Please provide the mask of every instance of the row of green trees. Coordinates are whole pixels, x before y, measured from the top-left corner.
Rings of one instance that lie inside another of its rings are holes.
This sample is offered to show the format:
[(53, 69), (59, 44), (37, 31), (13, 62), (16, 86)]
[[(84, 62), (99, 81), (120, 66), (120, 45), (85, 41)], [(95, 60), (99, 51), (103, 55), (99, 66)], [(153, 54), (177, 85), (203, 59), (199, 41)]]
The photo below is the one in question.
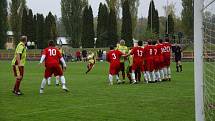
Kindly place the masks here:
[(183, 9), (181, 14), (182, 24), (181, 24), (183, 28), (184, 34), (185, 32), (187, 36), (191, 39), (193, 39), (194, 29), (194, 0), (182, 0), (182, 3)]
[(87, 48), (85, 47), (93, 48), (94, 46), (94, 40), (95, 36), (94, 27), (94, 21), (93, 14), (91, 6), (87, 6), (84, 8), (83, 15), (83, 23), (82, 34), (83, 32), (82, 36), (81, 41), (82, 39), (81, 43), (83, 43), (82, 46), (82, 47)]
[(83, 11), (84, 7), (88, 5), (87, 0), (61, 0), (61, 4), (62, 20), (65, 27), (66, 32), (69, 37), (71, 38), (71, 42), (70, 42), (73, 47), (79, 47), (81, 44), (82, 27), (83, 24), (82, 23), (83, 19), (82, 21)]
[[(93, 16), (92, 8), (88, 4), (87, 0), (61, 0), (62, 18), (63, 24), (65, 28), (67, 35), (72, 39), (71, 43), (73, 47), (77, 47), (81, 46), (86, 47), (92, 47), (96, 45), (96, 47), (105, 47), (111, 44), (115, 44), (119, 38), (124, 38), (129, 46), (132, 42), (131, 40), (135, 34), (137, 22), (145, 19), (137, 19), (138, 8), (139, 4), (139, 0), (106, 0), (107, 4), (100, 4), (97, 22), (94, 21), (96, 20)], [(27, 35), (31, 41), (37, 41), (39, 49), (46, 45), (48, 39), (56, 38), (57, 34), (56, 25), (53, 15), (50, 14), (46, 17), (40, 14), (33, 15), (33, 11), (27, 8), (25, 0), (11, 0), (9, 7), (9, 14), (8, 9), (7, 0), (3, 0), (0, 3), (0, 48), (3, 48), (7, 38), (6, 33), (8, 30), (12, 30), (14, 34), (15, 41), (18, 42), (20, 35)], [(178, 28), (180, 26), (186, 35), (192, 38), (193, 34), (193, 0), (182, 0), (183, 11), (182, 12), (181, 19), (177, 19), (171, 14), (168, 15), (168, 24), (166, 24), (166, 32), (170, 33), (174, 33), (175, 26)], [(143, 30), (142, 34), (137, 36), (145, 36), (153, 34), (159, 34), (160, 23), (162, 22), (162, 29), (163, 27), (163, 19), (159, 18), (158, 12), (154, 5), (154, 1), (152, 0), (150, 4), (149, 11), (148, 21), (146, 30)], [(122, 19), (119, 19), (119, 10), (121, 5), (123, 12)], [(177, 23), (177, 25), (174, 25), (175, 20)], [(97, 38), (96, 44), (94, 38)], [(121, 28), (121, 31), (118, 29)], [(182, 24), (178, 24), (180, 22)], [(98, 27), (95, 29), (93, 28)]]
[(9, 19), (9, 26), (8, 30), (9, 30), (13, 31), (15, 43), (16, 45), (18, 42), (21, 34), (22, 20), (22, 15), (23, 11), (22, 13), (23, 10), (26, 6), (26, 0), (11, 0), (10, 5), (9, 3), (10, 7), (10, 13), (8, 17)]
[(5, 43), (7, 38), (7, 34), (6, 34), (8, 29), (7, 16), (7, 0), (2, 0), (0, 3), (0, 49), (4, 48)]
[[(49, 14), (45, 17), (44, 18), (43, 14), (38, 14), (34, 15), (33, 21), (33, 25), (34, 31), (32, 31), (33, 33), (29, 34), (34, 36), (31, 38), (35, 39), (32, 41), (36, 41), (38, 48), (42, 49), (46, 47), (48, 43), (49, 40), (56, 40), (57, 36), (56, 21), (55, 17), (53, 16), (51, 12), (49, 12)], [(31, 28), (30, 25), (29, 28)]]
[(42, 49), (46, 47), (48, 43), (49, 40), (56, 40), (57, 36), (56, 21), (55, 17), (50, 11), (46, 17), (45, 15), (45, 18), (43, 14), (38, 14), (38, 13), (34, 15), (31, 9), (28, 9), (26, 6), (23, 10), (22, 17), (21, 31), (21, 35), (25, 35), (27, 36), (29, 41), (34, 41), (37, 45), (38, 48)]
[[(131, 12), (130, 7), (131, 9), (130, 2), (127, 0), (123, 0), (122, 7), (123, 15), (121, 30), (121, 36), (118, 35), (118, 29), (117, 31), (118, 21), (117, 23), (118, 19), (117, 7), (115, 7), (117, 2), (117, 0), (113, 1), (112, 0), (108, 1), (108, 6), (105, 4), (100, 3), (97, 21), (97, 28), (95, 33), (94, 25), (94, 21), (93, 12), (91, 6), (89, 6), (86, 0), (80, 0), (76, 1), (76, 0), (72, 1), (68, 0), (63, 0), (61, 1), (62, 11), (62, 18), (66, 31), (66, 32), (71, 38), (71, 43), (73, 47), (106, 47), (109, 45), (115, 45), (118, 41), (119, 37), (125, 40), (128, 45), (131, 45), (133, 41), (132, 38), (133, 38), (133, 34), (132, 30), (133, 28), (132, 24), (132, 20), (136, 21), (136, 16), (132, 18)], [(135, 0), (138, 1), (140, 0)], [(93, 38), (98, 38), (96, 39)]]
[[(111, 44), (113, 45), (117, 43), (119, 39), (125, 39), (127, 46), (131, 46), (133, 42), (134, 32), (136, 27), (137, 21), (137, 9), (139, 5), (139, 0), (132, 0), (134, 1), (126, 0), (121, 0), (121, 2), (118, 0), (106, 0), (107, 4), (108, 5), (100, 3), (99, 8), (97, 22), (94, 22), (93, 12), (91, 6), (89, 6), (86, 0), (75, 1), (66, 0), (62, 0), (61, 4), (62, 8), (62, 19), (66, 29), (66, 33), (71, 37), (71, 43), (73, 47), (80, 47), (78, 46), (87, 47), (106, 47)], [(144, 31), (147, 31), (148, 35), (141, 35), (150, 38), (155, 35), (157, 36), (159, 35), (160, 25), (158, 10), (155, 8), (154, 1), (152, 0), (149, 7), (147, 29)], [(168, 26), (166, 26), (166, 33), (173, 34), (174, 32), (174, 22), (173, 17), (170, 13), (166, 22)], [(118, 16), (119, 4), (121, 4), (122, 8), (122, 20)], [(118, 28), (119, 24), (119, 20), (121, 20), (121, 31), (119, 32)], [(94, 23), (97, 23), (96, 28), (94, 30)], [(96, 40), (93, 38), (97, 38)], [(79, 25), (79, 27), (76, 26)]]
[(27, 8), (25, 0), (11, 0), (10, 4), (9, 15), (8, 13), (8, 9), (7, 0), (3, 0), (0, 3), (0, 47), (2, 50), (5, 46), (5, 45), (7, 38), (7, 31), (11, 30), (13, 32), (15, 44), (19, 43), (19, 36), (24, 35), (28, 36), (28, 41), (33, 41), (38, 44), (38, 48), (43, 48), (48, 45), (47, 44), (48, 40), (55, 40), (57, 36), (56, 21), (56, 19), (51, 12), (45, 17), (41, 14), (33, 14), (32, 10)]

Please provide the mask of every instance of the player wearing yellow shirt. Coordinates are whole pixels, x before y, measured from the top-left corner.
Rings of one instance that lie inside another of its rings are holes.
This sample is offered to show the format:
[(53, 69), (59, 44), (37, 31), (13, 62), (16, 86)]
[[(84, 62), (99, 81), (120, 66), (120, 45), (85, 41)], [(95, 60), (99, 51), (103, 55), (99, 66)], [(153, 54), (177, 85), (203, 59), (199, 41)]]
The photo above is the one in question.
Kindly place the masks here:
[(59, 46), (58, 48), (62, 56), (64, 56), (64, 51), (62, 46)]
[[(127, 76), (130, 82), (131, 85), (132, 82), (132, 80), (131, 76), (132, 70), (133, 59), (133, 55), (130, 55), (128, 58), (128, 62), (129, 64), (126, 70)], [(129, 50), (129, 54), (131, 51), (132, 50)]]
[[(61, 44), (58, 48), (59, 51), (62, 56), (63, 58), (64, 56), (64, 51), (62, 47), (62, 46)], [(60, 64), (63, 70), (63, 65), (60, 61)]]
[(86, 74), (91, 71), (94, 66), (96, 62), (95, 56), (93, 52), (89, 52), (89, 54), (87, 58), (88, 59), (88, 63), (87, 67), (88, 69), (86, 73)]
[(20, 39), (20, 43), (17, 46), (15, 52), (14, 57), (12, 61), (12, 65), (14, 73), (14, 75), (16, 79), (15, 85), (14, 86), (13, 93), (17, 95), (22, 95), (21, 91), (20, 90), (20, 85), (24, 75), (24, 67), (26, 60), (26, 48), (27, 38), (26, 36), (22, 36)]
[[(125, 46), (125, 41), (124, 40), (120, 40), (120, 42), (116, 49), (117, 50), (118, 50), (124, 54), (127, 54), (128, 52), (128, 48), (129, 47)], [(120, 60), (120, 70), (122, 73), (123, 80), (122, 83), (125, 83), (125, 59), (126, 61), (125, 57), (121, 57)]]

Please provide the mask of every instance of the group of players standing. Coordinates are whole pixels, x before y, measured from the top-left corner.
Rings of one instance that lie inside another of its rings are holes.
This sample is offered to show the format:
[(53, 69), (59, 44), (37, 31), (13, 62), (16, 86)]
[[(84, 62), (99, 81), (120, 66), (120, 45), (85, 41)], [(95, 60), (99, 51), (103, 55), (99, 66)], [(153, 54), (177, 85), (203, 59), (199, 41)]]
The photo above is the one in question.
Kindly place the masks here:
[[(116, 76), (117, 83), (125, 83), (125, 61), (128, 60), (129, 64), (127, 68), (127, 76), (132, 84), (135, 84), (139, 82), (141, 77), (141, 72), (144, 76), (144, 81), (147, 83), (162, 82), (160, 81), (166, 80), (171, 81), (171, 71), (170, 67), (171, 53), (171, 49), (172, 45), (169, 43), (169, 39), (167, 38), (166, 38), (164, 43), (162, 39), (160, 39), (156, 41), (149, 40), (147, 44), (148, 45), (143, 46), (143, 41), (138, 41), (137, 45), (136, 45), (128, 51), (128, 49), (125, 45), (125, 41), (121, 40), (119, 44), (115, 50), (113, 46), (110, 47), (110, 51), (107, 54), (107, 60), (110, 64), (109, 71), (109, 79), (110, 85), (113, 85), (113, 76)], [(123, 79), (124, 80), (120, 81), (119, 76), (119, 72), (122, 71), (122, 75)]]
[[(110, 63), (109, 73), (109, 77), (110, 85), (113, 85), (113, 76), (116, 76), (117, 83), (125, 83), (125, 61), (127, 61), (128, 59), (129, 65), (127, 68), (127, 76), (132, 84), (136, 84), (136, 83), (140, 82), (141, 74), (144, 74), (144, 79), (147, 83), (159, 81), (160, 82), (164, 80), (171, 80), (170, 59), (171, 61), (171, 49), (172, 45), (169, 43), (169, 39), (167, 37), (164, 43), (162, 39), (155, 41), (149, 40), (147, 45), (143, 46), (143, 41), (139, 41), (134, 47), (129, 50), (125, 45), (125, 41), (121, 40), (118, 46), (115, 48), (112, 46), (110, 46), (110, 50), (107, 54), (106, 60)], [(40, 89), (40, 93), (43, 93), (46, 83), (49, 82), (52, 75), (58, 77), (56, 82), (59, 83), (59, 79), (61, 80), (62, 88), (63, 90), (68, 91), (65, 78), (63, 74), (63, 70), (65, 70), (67, 66), (64, 59), (61, 54), (58, 48), (55, 47), (54, 41), (50, 41), (48, 47), (44, 49), (41, 57), (40, 64), (44, 62), (45, 68), (44, 77), (42, 81)], [(16, 77), (16, 81), (14, 86), (13, 93), (17, 95), (22, 95), (20, 88), (20, 84), (23, 78), (24, 74), (24, 68), (26, 56), (26, 46), (27, 38), (26, 36), (22, 36), (18, 45), (15, 51), (14, 59), (12, 60), (12, 64), (14, 72), (14, 76)], [(90, 53), (88, 57), (89, 61), (88, 68), (86, 74), (94, 67), (95, 61), (95, 57), (93, 53)], [(122, 72), (123, 80), (120, 82), (119, 75), (120, 70)], [(62, 68), (59, 66), (62, 65)]]

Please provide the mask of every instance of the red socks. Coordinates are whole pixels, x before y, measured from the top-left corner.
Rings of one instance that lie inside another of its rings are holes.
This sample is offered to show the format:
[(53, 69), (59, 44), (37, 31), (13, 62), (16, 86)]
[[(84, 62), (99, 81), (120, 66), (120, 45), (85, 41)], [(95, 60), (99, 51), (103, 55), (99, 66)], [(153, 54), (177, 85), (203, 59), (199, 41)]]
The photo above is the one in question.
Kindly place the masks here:
[(20, 87), (21, 80), (20, 79), (16, 79), (16, 82), (14, 86), (14, 91), (19, 92), (21, 90), (19, 89)]

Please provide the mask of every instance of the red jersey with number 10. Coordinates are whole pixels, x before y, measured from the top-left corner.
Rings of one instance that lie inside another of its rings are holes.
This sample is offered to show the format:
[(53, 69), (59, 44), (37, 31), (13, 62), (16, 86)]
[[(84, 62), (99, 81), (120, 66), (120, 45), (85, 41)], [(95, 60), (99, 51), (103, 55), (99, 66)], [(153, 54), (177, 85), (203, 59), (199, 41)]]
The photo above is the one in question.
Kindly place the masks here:
[(45, 48), (43, 52), (43, 55), (47, 56), (45, 58), (45, 66), (50, 66), (48, 67), (53, 66), (59, 65), (60, 58), (62, 57), (59, 50), (57, 48), (53, 47), (47, 47), (49, 48)]

